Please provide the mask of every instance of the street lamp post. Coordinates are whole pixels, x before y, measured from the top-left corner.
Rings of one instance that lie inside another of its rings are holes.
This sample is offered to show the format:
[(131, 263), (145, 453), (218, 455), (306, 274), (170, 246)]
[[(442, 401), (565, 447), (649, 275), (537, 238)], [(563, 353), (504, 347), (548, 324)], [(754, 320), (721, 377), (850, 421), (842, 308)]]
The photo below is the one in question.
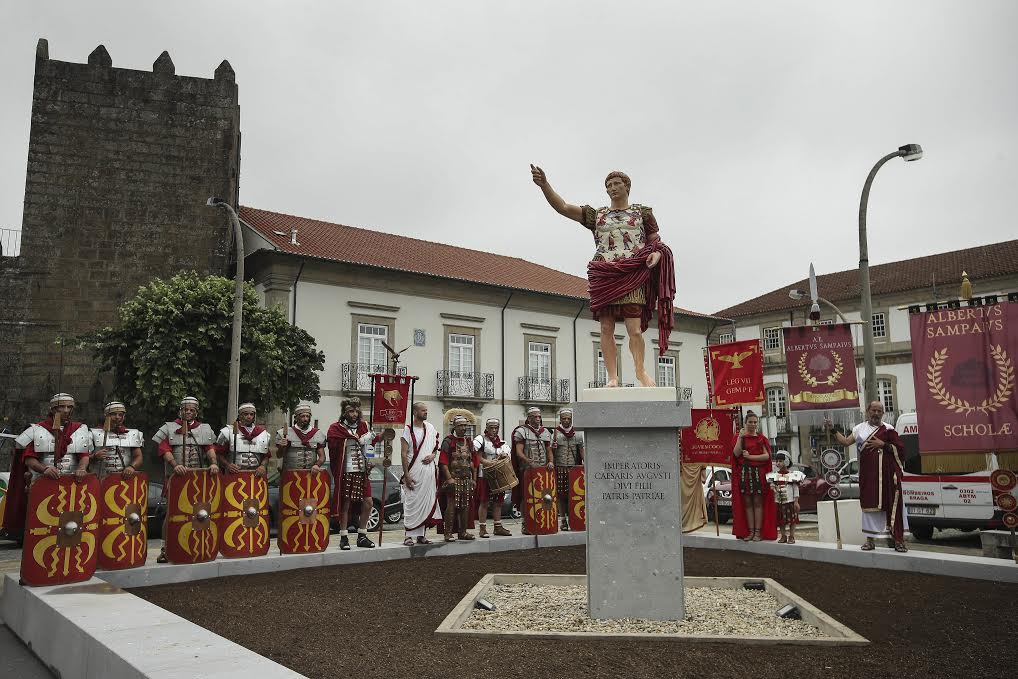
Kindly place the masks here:
[[(817, 301), (826, 305), (837, 315), (841, 322), (847, 324), (849, 322), (839, 308), (831, 302), (824, 298), (818, 296)], [(808, 294), (806, 292), (799, 289), (791, 289), (788, 294), (791, 299), (799, 301), (808, 298)]]
[(864, 366), (864, 388), (867, 403), (877, 400), (876, 385), (876, 369), (872, 323), (872, 303), (870, 287), (868, 249), (866, 230), (866, 219), (868, 200), (872, 183), (877, 172), (885, 163), (894, 158), (901, 157), (907, 162), (922, 159), (923, 151), (919, 144), (902, 145), (898, 150), (883, 157), (874, 165), (867, 178), (862, 191), (859, 212), (859, 265), (863, 330)]
[(236, 419), (239, 402), (239, 385), (243, 298), (244, 276), (244, 261), (245, 257), (242, 233), (238, 216), (232, 207), (227, 202), (220, 198), (210, 197), (207, 202), (207, 206), (223, 208), (228, 214), (233, 230), (236, 246), (236, 263), (234, 305), (234, 312), (233, 316), (227, 413), (225, 421), (230, 422)]

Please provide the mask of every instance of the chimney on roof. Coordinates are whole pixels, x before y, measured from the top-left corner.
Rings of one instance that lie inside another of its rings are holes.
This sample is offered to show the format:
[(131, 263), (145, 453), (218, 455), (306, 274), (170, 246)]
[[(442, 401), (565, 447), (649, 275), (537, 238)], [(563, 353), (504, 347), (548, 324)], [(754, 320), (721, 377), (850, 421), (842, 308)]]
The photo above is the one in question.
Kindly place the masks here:
[(299, 243), (297, 239), (298, 231), (296, 227), (292, 227), (290, 233), (290, 241), (291, 245), (295, 246), (299, 246)]

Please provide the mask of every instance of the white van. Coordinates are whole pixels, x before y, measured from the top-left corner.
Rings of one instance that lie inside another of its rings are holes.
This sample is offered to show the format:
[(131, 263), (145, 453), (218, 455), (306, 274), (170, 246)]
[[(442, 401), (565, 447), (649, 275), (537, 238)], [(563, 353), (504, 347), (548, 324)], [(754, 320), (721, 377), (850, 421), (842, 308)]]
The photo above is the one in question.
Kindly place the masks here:
[(990, 483), (990, 473), (998, 468), (997, 455), (987, 451), (985, 469), (975, 472), (962, 472), (942, 468), (932, 473), (923, 473), (920, 458), (921, 450), (916, 413), (902, 413), (894, 424), (905, 446), (903, 489), (903, 499), (911, 533), (922, 540), (932, 538), (934, 528), (941, 529), (951, 528), (963, 530), (1001, 528), (1001, 512), (995, 508)]

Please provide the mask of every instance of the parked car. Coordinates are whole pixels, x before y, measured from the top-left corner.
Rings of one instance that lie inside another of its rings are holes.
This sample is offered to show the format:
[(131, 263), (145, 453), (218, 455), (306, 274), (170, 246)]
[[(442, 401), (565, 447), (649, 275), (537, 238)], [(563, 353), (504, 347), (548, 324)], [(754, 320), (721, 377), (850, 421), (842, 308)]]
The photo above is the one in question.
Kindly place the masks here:
[[(800, 485), (800, 512), (807, 513), (817, 512), (817, 501), (825, 500), (829, 485), (824, 479), (819, 477), (813, 468), (799, 464), (794, 464), (789, 469), (802, 471), (806, 478)], [(721, 481), (722, 476), (721, 472), (731, 473), (726, 469), (718, 468), (718, 514), (722, 523), (731, 518), (731, 505), (732, 483), (731, 478)], [(706, 493), (708, 517), (713, 521), (713, 487), (709, 487)]]
[(157, 539), (162, 537), (163, 526), (167, 510), (167, 504), (166, 499), (163, 495), (164, 484), (150, 480), (148, 486), (147, 529), (149, 539)]
[[(995, 506), (990, 481), (990, 473), (1000, 467), (997, 454), (986, 450), (983, 470), (973, 472), (939, 468), (934, 472), (923, 472), (921, 445), (916, 413), (902, 413), (894, 424), (904, 444), (902, 491), (910, 531), (916, 538), (931, 539), (935, 529), (951, 529), (968, 530), (1002, 528), (1002, 512)], [(937, 459), (952, 460), (951, 456)]]
[(714, 491), (715, 481), (717, 484), (717, 514), (719, 523), (727, 523), (732, 516), (731, 470), (727, 468), (708, 466), (706, 470), (706, 475), (703, 483), (707, 509), (707, 517), (712, 523), (715, 519), (714, 512)]

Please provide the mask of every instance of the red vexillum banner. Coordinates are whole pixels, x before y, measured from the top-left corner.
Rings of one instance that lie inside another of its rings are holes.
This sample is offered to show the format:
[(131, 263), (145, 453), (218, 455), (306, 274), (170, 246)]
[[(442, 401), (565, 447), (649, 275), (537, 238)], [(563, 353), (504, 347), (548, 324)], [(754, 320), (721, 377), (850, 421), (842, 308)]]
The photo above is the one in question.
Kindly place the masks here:
[(821, 326), (795, 326), (783, 328), (788, 384), (788, 403), (791, 411), (799, 411), (859, 408), (859, 394), (853, 341), (850, 324), (837, 324)]
[(409, 406), (410, 388), (415, 377), (384, 374), (373, 375), (373, 416), (372, 425), (392, 425), (403, 426), (406, 422), (407, 410)]
[(721, 409), (691, 409), (691, 424), (681, 430), (681, 462), (688, 464), (731, 464), (735, 438), (734, 428), (735, 424), (735, 414), (733, 410)]
[(759, 340), (754, 339), (722, 344), (711, 347), (709, 351), (710, 370), (713, 377), (714, 403), (719, 406), (752, 405), (764, 403), (763, 356)]
[(1018, 303), (1007, 302), (999, 304), (916, 313), (910, 316), (914, 384), (921, 450), (924, 454), (983, 451), (1012, 451), (1018, 449), (1018, 398), (1016, 394), (1014, 359), (1018, 352)]

